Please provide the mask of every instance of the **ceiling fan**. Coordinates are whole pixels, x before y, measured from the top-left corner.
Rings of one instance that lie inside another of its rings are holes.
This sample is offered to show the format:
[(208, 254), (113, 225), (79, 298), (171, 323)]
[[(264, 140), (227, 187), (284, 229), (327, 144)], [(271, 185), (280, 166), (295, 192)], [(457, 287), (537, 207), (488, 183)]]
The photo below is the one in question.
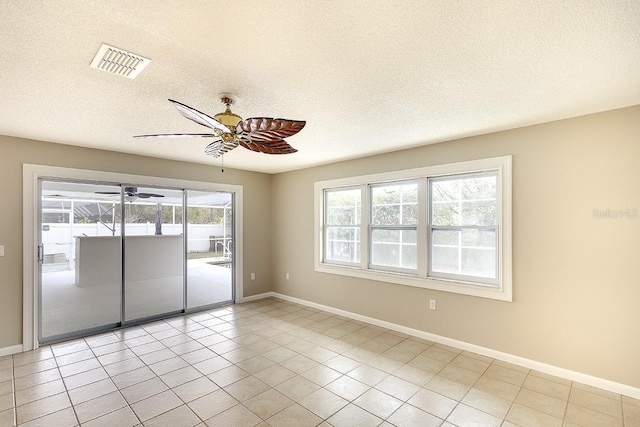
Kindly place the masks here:
[(283, 139), (297, 133), (306, 125), (305, 121), (290, 120), (277, 118), (258, 117), (243, 119), (231, 111), (231, 106), (235, 101), (235, 96), (227, 94), (220, 94), (220, 100), (226, 107), (224, 112), (211, 117), (195, 109), (169, 98), (181, 115), (203, 126), (212, 129), (214, 133), (200, 134), (165, 134), (137, 135), (133, 138), (145, 138), (168, 137), (179, 138), (188, 137), (221, 138), (205, 147), (205, 154), (216, 158), (221, 156), (239, 145), (252, 151), (270, 154), (286, 154), (298, 152)]
[[(128, 201), (133, 201), (139, 198), (145, 199), (153, 197), (164, 197), (164, 195), (152, 193), (140, 192), (137, 191), (137, 187), (131, 186), (124, 187), (125, 199)], [(115, 192), (97, 191), (96, 194), (113, 195), (120, 195), (120, 192)]]

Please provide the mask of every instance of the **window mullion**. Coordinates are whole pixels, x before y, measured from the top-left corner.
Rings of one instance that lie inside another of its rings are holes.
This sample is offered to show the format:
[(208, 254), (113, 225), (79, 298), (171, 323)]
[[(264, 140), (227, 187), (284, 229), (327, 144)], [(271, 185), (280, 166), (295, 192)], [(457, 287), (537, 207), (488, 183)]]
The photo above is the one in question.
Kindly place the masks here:
[(363, 184), (360, 186), (361, 194), (361, 205), (360, 228), (360, 235), (361, 239), (360, 250), (360, 268), (367, 271), (369, 263), (371, 250), (369, 246), (370, 238), (370, 211), (371, 211), (369, 190), (367, 184)]
[[(458, 234), (458, 250), (457, 248), (458, 256), (458, 269), (457, 273), (461, 275), (462, 269), (462, 229)], [(458, 225), (461, 226), (463, 221), (462, 220), (463, 211), (462, 202), (462, 190), (461, 185), (458, 189)]]
[(321, 224), (321, 236), (322, 241), (320, 249), (321, 253), (321, 258), (320, 262), (324, 262), (327, 260), (328, 244), (327, 212), (328, 206), (327, 193), (324, 189), (322, 192), (322, 201)]
[(426, 278), (427, 277), (428, 259), (430, 252), (428, 248), (430, 239), (427, 228), (428, 224), (428, 208), (427, 204), (428, 196), (427, 182), (426, 178), (418, 179), (418, 213), (417, 236), (417, 255), (418, 259), (417, 268), (417, 272), (418, 276)]

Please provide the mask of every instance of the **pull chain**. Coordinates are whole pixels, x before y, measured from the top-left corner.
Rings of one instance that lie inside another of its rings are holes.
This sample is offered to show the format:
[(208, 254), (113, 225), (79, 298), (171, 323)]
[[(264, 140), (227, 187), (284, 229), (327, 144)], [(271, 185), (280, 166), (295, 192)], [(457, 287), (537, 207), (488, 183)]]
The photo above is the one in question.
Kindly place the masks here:
[(221, 157), (221, 172), (224, 173), (224, 154), (222, 154)]

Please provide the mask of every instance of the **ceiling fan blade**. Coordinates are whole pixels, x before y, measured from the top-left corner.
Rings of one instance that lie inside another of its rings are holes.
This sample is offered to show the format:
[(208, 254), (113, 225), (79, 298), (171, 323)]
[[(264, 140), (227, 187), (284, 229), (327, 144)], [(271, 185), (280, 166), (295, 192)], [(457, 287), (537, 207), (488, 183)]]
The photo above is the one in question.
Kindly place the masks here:
[(171, 99), (168, 100), (172, 102), (177, 109), (180, 114), (189, 119), (203, 126), (221, 131), (226, 133), (230, 131), (226, 126), (219, 122), (215, 119), (193, 108), (181, 103)]
[(151, 193), (138, 193), (133, 195), (136, 196), (140, 198), (147, 198), (156, 197), (160, 198), (161, 197), (166, 197), (163, 195)]
[(302, 130), (306, 123), (305, 121), (300, 121), (281, 119), (263, 118), (248, 118), (239, 123), (236, 128), (236, 133), (248, 135), (253, 141), (255, 136), (264, 141), (277, 141), (295, 134)]
[(239, 143), (241, 146), (252, 151), (264, 153), (269, 154), (287, 154), (294, 153), (298, 151), (283, 140), (276, 142), (275, 141), (268, 144), (264, 144), (254, 141), (241, 140)]
[(118, 195), (121, 193), (119, 192), (108, 192), (98, 191), (93, 193), (97, 194), (112, 195)]
[(136, 135), (132, 138), (179, 138), (200, 137), (219, 137), (218, 135), (212, 134), (152, 134), (148, 135)]
[(205, 147), (205, 154), (206, 154), (215, 158), (219, 157), (224, 154), (230, 151), (238, 146), (238, 142), (225, 143), (221, 140), (212, 143)]

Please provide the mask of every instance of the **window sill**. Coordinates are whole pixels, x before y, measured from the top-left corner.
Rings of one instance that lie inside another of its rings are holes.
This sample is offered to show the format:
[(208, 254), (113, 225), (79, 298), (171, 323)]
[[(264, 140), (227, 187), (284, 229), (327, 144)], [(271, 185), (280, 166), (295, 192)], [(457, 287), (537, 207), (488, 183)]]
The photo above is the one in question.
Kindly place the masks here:
[(467, 295), (511, 302), (512, 298), (511, 292), (506, 292), (504, 286), (496, 286), (476, 284), (444, 279), (426, 278), (409, 274), (371, 270), (365, 270), (359, 267), (344, 266), (324, 263), (316, 263), (315, 271), (323, 273), (339, 275), (415, 287)]

